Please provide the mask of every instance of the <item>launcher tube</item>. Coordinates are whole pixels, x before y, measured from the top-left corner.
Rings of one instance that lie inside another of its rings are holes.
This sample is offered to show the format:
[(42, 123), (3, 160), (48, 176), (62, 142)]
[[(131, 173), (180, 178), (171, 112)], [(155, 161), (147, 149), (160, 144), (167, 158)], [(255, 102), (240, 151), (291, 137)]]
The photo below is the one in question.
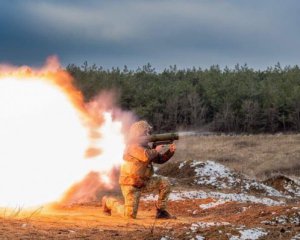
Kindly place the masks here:
[(148, 142), (157, 142), (168, 141), (173, 142), (174, 140), (178, 140), (179, 138), (179, 137), (178, 133), (166, 133), (162, 134), (154, 134), (147, 137)]

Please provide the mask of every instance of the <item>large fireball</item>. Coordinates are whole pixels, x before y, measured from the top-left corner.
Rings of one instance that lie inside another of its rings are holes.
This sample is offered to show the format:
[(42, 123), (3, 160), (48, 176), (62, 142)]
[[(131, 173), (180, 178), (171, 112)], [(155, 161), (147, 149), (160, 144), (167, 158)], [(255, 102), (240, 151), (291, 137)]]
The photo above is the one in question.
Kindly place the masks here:
[[(41, 70), (34, 70), (27, 68), (9, 68), (0, 66), (0, 189), (0, 207), (23, 207), (34, 206), (58, 200), (62, 197), (63, 193), (75, 183), (79, 181), (91, 171), (109, 170), (112, 166), (120, 163), (124, 146), (121, 131), (121, 123), (112, 121), (110, 113), (103, 113), (102, 122), (99, 126), (93, 126), (95, 131), (99, 133), (100, 139), (94, 139), (94, 147), (101, 148), (101, 155), (89, 159), (85, 159), (85, 154), (90, 144), (89, 133), (89, 121), (92, 121), (85, 110), (81, 95), (71, 84), (71, 78), (66, 72), (53, 65), (53, 61)], [(117, 144), (117, 148), (112, 147)]]

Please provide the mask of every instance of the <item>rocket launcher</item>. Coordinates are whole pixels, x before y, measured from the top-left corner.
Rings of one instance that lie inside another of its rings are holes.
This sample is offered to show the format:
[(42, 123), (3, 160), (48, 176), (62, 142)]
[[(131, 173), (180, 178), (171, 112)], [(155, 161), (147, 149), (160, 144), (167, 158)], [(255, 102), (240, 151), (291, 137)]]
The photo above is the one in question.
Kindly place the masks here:
[(163, 145), (172, 144), (174, 140), (179, 140), (179, 134), (177, 133), (165, 133), (163, 134), (155, 134), (147, 136), (146, 139), (149, 143), (152, 143), (152, 148), (154, 148), (159, 145)]

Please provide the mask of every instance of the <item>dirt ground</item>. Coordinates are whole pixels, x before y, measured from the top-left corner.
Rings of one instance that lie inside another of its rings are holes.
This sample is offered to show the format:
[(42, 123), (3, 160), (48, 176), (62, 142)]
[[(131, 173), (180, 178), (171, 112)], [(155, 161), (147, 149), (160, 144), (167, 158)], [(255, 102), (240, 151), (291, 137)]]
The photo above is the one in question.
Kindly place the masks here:
[[(229, 202), (210, 209), (200, 209), (198, 205), (209, 203), (213, 199), (191, 199), (187, 200), (175, 201), (170, 202), (169, 211), (178, 218), (173, 220), (154, 220), (155, 210), (154, 201), (142, 201), (137, 220), (127, 220), (119, 216), (107, 216), (102, 213), (100, 205), (94, 204), (76, 205), (69, 207), (37, 210), (32, 212), (13, 212), (9, 213), (2, 210), (0, 221), (0, 239), (194, 239), (201, 239), (200, 236), (206, 239), (228, 239), (232, 236), (239, 235), (238, 230), (245, 228), (252, 229), (263, 228), (268, 234), (259, 239), (290, 239), (300, 233), (300, 225), (299, 221), (300, 213), (300, 207), (299, 203), (291, 204), (284, 206), (267, 206), (256, 204)], [(292, 221), (283, 221), (279, 219), (284, 215), (288, 219), (299, 219)]]
[[(31, 211), (19, 208), (10, 210), (0, 208), (0, 240), (5, 239), (118, 239), (137, 239), (164, 240), (187, 239), (202, 240), (206, 239), (235, 240), (258, 239), (279, 239), (300, 240), (300, 186), (299, 173), (300, 141), (299, 134), (293, 135), (223, 136), (194, 137), (183, 139), (178, 144), (178, 150), (174, 159), (170, 163), (162, 165), (157, 171), (158, 174), (166, 176), (173, 182), (177, 192), (169, 202), (169, 210), (171, 214), (176, 215), (178, 219), (166, 220), (155, 220), (155, 204), (151, 196), (146, 197), (141, 201), (137, 220), (127, 220), (120, 216), (107, 216), (102, 213), (99, 199), (106, 193), (99, 184), (99, 193), (92, 193), (97, 202), (91, 202), (92, 198), (86, 203), (35, 209)], [(257, 181), (258, 176), (262, 174), (268, 176), (267, 172), (277, 172), (285, 174), (274, 178), (263, 178), (264, 181)], [(181, 191), (189, 194), (182, 194), (183, 198), (178, 198)], [(291, 174), (294, 178), (290, 178), (287, 174)]]

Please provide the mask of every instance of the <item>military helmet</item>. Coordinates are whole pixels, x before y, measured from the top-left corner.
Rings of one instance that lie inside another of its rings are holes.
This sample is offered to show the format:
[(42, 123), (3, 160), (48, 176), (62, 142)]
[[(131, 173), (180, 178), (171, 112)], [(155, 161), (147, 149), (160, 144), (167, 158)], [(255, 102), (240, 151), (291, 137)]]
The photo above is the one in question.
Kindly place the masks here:
[(146, 135), (146, 132), (151, 130), (152, 128), (150, 124), (146, 121), (144, 120), (140, 120), (142, 121), (138, 121), (132, 124), (129, 131), (129, 138), (132, 139), (136, 139), (142, 136)]

